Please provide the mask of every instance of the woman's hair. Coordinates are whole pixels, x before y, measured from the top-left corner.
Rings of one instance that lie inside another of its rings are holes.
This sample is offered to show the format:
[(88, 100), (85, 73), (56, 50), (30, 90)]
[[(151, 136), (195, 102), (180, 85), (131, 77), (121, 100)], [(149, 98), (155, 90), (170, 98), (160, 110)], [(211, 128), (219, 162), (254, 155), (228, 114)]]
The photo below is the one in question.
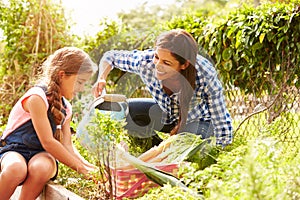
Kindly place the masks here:
[(93, 73), (95, 64), (94, 63), (89, 56), (89, 55), (82, 50), (75, 47), (65, 47), (55, 51), (55, 52), (46, 59), (42, 66), (43, 71), (42, 84), (47, 86), (46, 92), (48, 99), (49, 105), (55, 122), (58, 128), (56, 130), (54, 136), (58, 141), (62, 141), (62, 132), (60, 126), (64, 122), (65, 116), (62, 111), (64, 109), (61, 98), (60, 93), (60, 85), (61, 83), (60, 76), (58, 76), (58, 71), (64, 71), (66, 75), (73, 75), (85, 73)]
[(182, 129), (185, 125), (187, 120), (188, 114), (189, 104), (191, 100), (195, 88), (196, 80), (196, 67), (195, 69), (197, 55), (198, 51), (198, 47), (197, 43), (191, 34), (190, 34), (184, 30), (180, 29), (175, 29), (163, 33), (156, 39), (155, 48), (166, 49), (170, 51), (172, 56), (182, 65), (188, 63), (188, 67), (185, 69), (180, 71), (181, 75), (181, 87), (179, 95), (179, 112), (180, 110), (179, 120), (177, 125), (171, 132), (171, 134), (175, 134)]

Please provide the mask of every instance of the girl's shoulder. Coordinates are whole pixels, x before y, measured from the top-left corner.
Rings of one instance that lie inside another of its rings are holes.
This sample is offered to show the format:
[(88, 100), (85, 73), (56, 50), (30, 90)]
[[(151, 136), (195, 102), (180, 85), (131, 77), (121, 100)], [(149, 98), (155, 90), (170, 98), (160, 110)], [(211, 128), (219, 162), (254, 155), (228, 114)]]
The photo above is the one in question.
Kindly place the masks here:
[(49, 107), (49, 106), (46, 94), (44, 88), (37, 86), (33, 86), (35, 87), (30, 88), (21, 98), (20, 100), (22, 101), (27, 98), (33, 95), (36, 95), (41, 97), (46, 104), (47, 107)]
[(45, 92), (41, 87), (32, 87), (23, 94), (23, 95), (16, 103), (13, 107), (11, 111), (9, 116), (7, 125), (5, 130), (4, 130), (2, 138), (4, 138), (8, 136), (11, 133), (18, 127), (25, 123), (26, 122), (31, 119), (31, 117), (30, 113), (24, 110), (24, 108), (23, 104), (25, 101), (27, 99), (33, 95), (35, 95), (40, 96), (45, 103), (48, 109), (49, 106)]

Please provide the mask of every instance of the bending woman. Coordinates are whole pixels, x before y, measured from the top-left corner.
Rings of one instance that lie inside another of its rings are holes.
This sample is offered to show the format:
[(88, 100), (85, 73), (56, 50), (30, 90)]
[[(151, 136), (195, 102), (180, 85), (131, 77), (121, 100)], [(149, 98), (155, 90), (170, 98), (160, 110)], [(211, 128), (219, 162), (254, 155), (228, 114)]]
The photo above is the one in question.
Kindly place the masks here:
[[(96, 97), (101, 94), (106, 84), (106, 79), (109, 73), (113, 68), (117, 68), (127, 72), (138, 74), (152, 96), (152, 99), (135, 99), (129, 100), (129, 108), (130, 114), (127, 119), (129, 131), (139, 132), (139, 137), (145, 137), (145, 130), (153, 127), (155, 130), (167, 132), (174, 134), (181, 132), (190, 132), (200, 135), (204, 138), (215, 136), (217, 145), (225, 146), (231, 143), (233, 138), (232, 127), (232, 121), (226, 106), (224, 98), (222, 85), (213, 64), (206, 58), (198, 54), (198, 47), (196, 42), (192, 36), (184, 30), (176, 29), (163, 33), (157, 37), (154, 49), (126, 51), (120, 51), (112, 50), (105, 53), (100, 62), (98, 81), (94, 86), (93, 91)], [(150, 122), (145, 124), (138, 122), (143, 121), (143, 117), (139, 117), (139, 120), (134, 120), (138, 113), (152, 113), (145, 117), (144, 120)]]

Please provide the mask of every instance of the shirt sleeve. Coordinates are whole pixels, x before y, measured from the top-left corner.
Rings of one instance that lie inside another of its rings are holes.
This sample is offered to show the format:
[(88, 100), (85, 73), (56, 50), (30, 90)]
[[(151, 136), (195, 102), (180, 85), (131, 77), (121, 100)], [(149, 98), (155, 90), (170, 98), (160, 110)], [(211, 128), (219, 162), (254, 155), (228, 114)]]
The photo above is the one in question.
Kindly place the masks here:
[(153, 50), (147, 50), (143, 51), (135, 50), (131, 51), (117, 50), (112, 50), (105, 53), (102, 58), (100, 62), (105, 61), (110, 64), (112, 68), (117, 68), (123, 71), (139, 74), (143, 71), (147, 69), (143, 68), (143, 66), (145, 66), (152, 61), (153, 57)]
[(227, 109), (225, 99), (223, 92), (223, 88), (221, 83), (218, 77), (217, 73), (213, 67), (212, 67), (208, 70), (210, 70), (210, 75), (205, 77), (208, 79), (205, 81), (207, 84), (205, 91), (207, 94), (208, 107), (211, 117), (212, 122), (215, 128), (215, 133), (216, 139), (217, 144), (220, 145), (224, 146), (229, 144), (232, 143), (233, 136), (232, 123), (231, 117)]

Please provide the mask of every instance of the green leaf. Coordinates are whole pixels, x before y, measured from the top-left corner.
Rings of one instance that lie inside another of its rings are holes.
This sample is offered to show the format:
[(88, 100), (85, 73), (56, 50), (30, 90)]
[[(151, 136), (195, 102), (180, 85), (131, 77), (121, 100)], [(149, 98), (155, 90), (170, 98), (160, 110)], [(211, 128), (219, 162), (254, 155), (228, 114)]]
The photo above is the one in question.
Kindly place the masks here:
[(264, 46), (259, 42), (258, 42), (254, 44), (251, 49), (252, 51), (252, 55), (255, 56), (256, 55), (256, 51), (262, 48)]
[(241, 29), (240, 32), (239, 30), (236, 36), (236, 40), (235, 47), (236, 49), (240, 47), (239, 46), (241, 45), (241, 40), (242, 36), (241, 38), (242, 33)]
[(196, 146), (194, 148), (193, 146), (185, 152), (186, 154), (186, 159), (188, 159), (198, 152), (203, 150), (207, 144), (212, 142), (212, 139), (209, 138), (209, 139), (202, 140), (204, 141), (202, 142)]
[(228, 61), (232, 56), (233, 51), (232, 48), (228, 47), (229, 48), (224, 49), (222, 53), (222, 56), (223, 60)]
[(222, 62), (222, 63), (224, 70), (229, 71), (232, 69), (232, 62), (233, 61), (229, 60), (225, 62)]
[(259, 39), (260, 43), (262, 43), (264, 39), (266, 34), (265, 33), (261, 33), (263, 34), (260, 34)]
[(280, 37), (276, 46), (276, 50), (278, 51), (280, 47), (281, 43), (285, 38), (286, 37), (282, 37), (281, 39)]

